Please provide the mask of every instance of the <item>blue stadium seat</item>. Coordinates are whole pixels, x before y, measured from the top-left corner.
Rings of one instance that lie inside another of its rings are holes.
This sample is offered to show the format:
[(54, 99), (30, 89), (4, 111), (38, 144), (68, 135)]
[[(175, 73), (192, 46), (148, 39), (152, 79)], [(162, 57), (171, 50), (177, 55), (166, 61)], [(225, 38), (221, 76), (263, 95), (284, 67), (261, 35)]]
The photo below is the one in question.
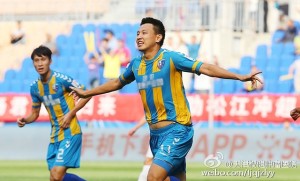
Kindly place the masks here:
[(28, 57), (24, 59), (22, 63), (22, 69), (26, 69), (34, 65), (33, 64), (33, 63), (30, 57)]
[(11, 92), (20, 93), (24, 92), (23, 87), (23, 80), (13, 79), (15, 80), (11, 80), (10, 83), (11, 84), (10, 89)]
[(72, 47), (72, 54), (73, 56), (77, 56), (77, 57), (81, 58), (85, 55), (86, 51), (86, 47), (85, 44), (78, 44)]
[(273, 43), (271, 46), (271, 56), (280, 56), (281, 55), (283, 51), (284, 45), (283, 43)]
[(96, 30), (96, 25), (94, 23), (90, 23), (88, 24), (84, 27), (84, 31), (87, 32), (95, 32)]
[(294, 81), (292, 80), (287, 80), (283, 81), (280, 81), (278, 82), (277, 93), (293, 93), (294, 91), (294, 87), (293, 85)]
[(4, 81), (0, 83), (0, 93), (6, 93), (10, 91), (10, 83), (8, 81)]
[(17, 71), (12, 69), (10, 69), (6, 71), (4, 77), (5, 80), (11, 80), (16, 78)]
[(284, 45), (283, 50), (283, 54), (292, 55), (295, 53), (295, 46), (293, 42), (286, 42)]
[(262, 71), (264, 71), (266, 68), (268, 62), (268, 58), (267, 57), (265, 58), (261, 57), (263, 58), (257, 57), (255, 60), (255, 64), (258, 69)]
[(278, 80), (272, 79), (264, 79), (264, 90), (269, 93), (276, 93), (278, 88)]
[(222, 92), (222, 79), (220, 79), (216, 78), (216, 80), (215, 78), (213, 82), (214, 84), (214, 93), (217, 94), (221, 94)]
[(268, 49), (267, 45), (259, 45), (258, 47), (257, 45), (256, 52), (256, 58), (255, 56), (256, 60), (258, 58), (265, 58), (265, 60), (268, 56)]
[(277, 43), (285, 36), (285, 32), (281, 30), (277, 30), (277, 32), (276, 30), (272, 36), (272, 43)]
[(72, 27), (72, 34), (82, 34), (84, 32), (84, 28), (82, 24), (74, 24)]
[(239, 72), (243, 74), (247, 74), (250, 73), (251, 67), (254, 62), (252, 62), (253, 60), (253, 58), (249, 56), (243, 56), (240, 61), (240, 65)]
[(284, 66), (282, 67), (288, 67), (294, 62), (295, 58), (295, 56), (291, 54), (292, 55), (285, 55), (285, 54), (281, 56), (280, 59), (280, 67)]

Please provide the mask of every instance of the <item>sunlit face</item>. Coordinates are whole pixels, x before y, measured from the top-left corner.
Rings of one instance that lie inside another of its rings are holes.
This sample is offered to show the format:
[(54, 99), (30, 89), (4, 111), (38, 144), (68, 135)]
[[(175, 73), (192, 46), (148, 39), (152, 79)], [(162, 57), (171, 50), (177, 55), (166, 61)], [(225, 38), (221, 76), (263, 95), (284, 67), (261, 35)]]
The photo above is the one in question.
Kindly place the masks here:
[(40, 57), (36, 55), (35, 55), (33, 59), (33, 63), (35, 70), (36, 68), (37, 73), (41, 75), (42, 76), (44, 76), (49, 72), (50, 68), (51, 61), (48, 57), (43, 55)]
[(157, 43), (161, 40), (162, 36), (160, 34), (156, 34), (154, 30), (154, 26), (151, 24), (148, 23), (141, 25), (138, 31), (137, 32), (136, 42), (138, 50), (143, 52), (157, 45)]

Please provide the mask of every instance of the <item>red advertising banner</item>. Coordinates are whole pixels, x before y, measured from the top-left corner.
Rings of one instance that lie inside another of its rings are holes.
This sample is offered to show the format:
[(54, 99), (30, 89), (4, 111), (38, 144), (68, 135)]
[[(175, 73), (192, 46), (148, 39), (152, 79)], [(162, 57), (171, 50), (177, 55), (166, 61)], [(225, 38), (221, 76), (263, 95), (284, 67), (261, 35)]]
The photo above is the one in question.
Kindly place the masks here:
[[(289, 116), (290, 110), (300, 105), (300, 95), (288, 94), (254, 94), (256, 95), (244, 94), (218, 95), (212, 96), (200, 94), (191, 94), (193, 95), (188, 95), (193, 121), (207, 121), (211, 115), (215, 121), (231, 121), (240, 122), (251, 121), (274, 122), (281, 122), (290, 118)], [(139, 120), (144, 114), (140, 96), (133, 94), (123, 95), (125, 94), (109, 94), (93, 97), (81, 111), (77, 114), (80, 120), (85, 120), (128, 121), (126, 122)], [(29, 95), (25, 94), (0, 94), (0, 121), (14, 121), (19, 117), (25, 116), (29, 114), (31, 110), (31, 99)], [(48, 121), (49, 119), (46, 109), (42, 107), (38, 121)]]

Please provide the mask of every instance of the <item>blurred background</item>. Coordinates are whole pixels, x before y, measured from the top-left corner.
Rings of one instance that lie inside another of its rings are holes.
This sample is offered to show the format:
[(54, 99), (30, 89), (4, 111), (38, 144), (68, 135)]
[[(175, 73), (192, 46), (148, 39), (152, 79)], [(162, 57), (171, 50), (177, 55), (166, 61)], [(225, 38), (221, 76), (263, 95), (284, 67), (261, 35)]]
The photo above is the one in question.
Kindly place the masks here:
[[(287, 162), (300, 160), (300, 139), (296, 134), (300, 129), (299, 123), (291, 120), (289, 116), (290, 110), (300, 105), (300, 2), (295, 0), (84, 0), (0, 0), (0, 160), (44, 160), (51, 130), (47, 113), (44, 108), (37, 122), (22, 129), (17, 128), (16, 119), (29, 113), (31, 108), (31, 101), (29, 93), (30, 84), (39, 77), (33, 67), (30, 57), (32, 50), (42, 44), (48, 46), (53, 52), (51, 69), (67, 74), (90, 88), (100, 85), (122, 73), (131, 59), (140, 55), (135, 46), (135, 38), (141, 19), (149, 16), (160, 19), (167, 29), (164, 48), (184, 53), (191, 57), (207, 63), (215, 64), (237, 73), (246, 74), (258, 70), (262, 71), (260, 77), (265, 83), (257, 85), (258, 89), (253, 90), (249, 84), (230, 80), (213, 79), (203, 75), (199, 76), (191, 74), (183, 73), (183, 80), (190, 104), (195, 132), (194, 145), (188, 157), (189, 162), (201, 164), (208, 155), (220, 152), (224, 155), (224, 160), (278, 160)], [(117, 161), (142, 162), (147, 149), (149, 136), (147, 124), (131, 138), (126, 134), (144, 114), (135, 81), (119, 91), (101, 96), (94, 97), (78, 115), (84, 132), (82, 156), (82, 161)]]

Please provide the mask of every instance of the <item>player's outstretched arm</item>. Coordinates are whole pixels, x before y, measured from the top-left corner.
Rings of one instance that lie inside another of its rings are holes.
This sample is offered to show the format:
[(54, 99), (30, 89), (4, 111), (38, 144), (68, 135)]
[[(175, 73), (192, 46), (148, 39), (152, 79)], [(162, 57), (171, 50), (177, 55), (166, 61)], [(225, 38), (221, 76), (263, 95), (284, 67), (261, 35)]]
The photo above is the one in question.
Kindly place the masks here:
[(296, 108), (295, 107), (292, 111), (291, 109), (290, 115), (293, 119), (295, 122), (300, 116), (300, 107)]
[(72, 91), (72, 94), (75, 94), (75, 98), (77, 96), (81, 98), (86, 98), (97, 95), (103, 94), (114, 91), (121, 89), (123, 86), (118, 78), (111, 80), (101, 85), (89, 90), (83, 90), (79, 88), (71, 87)]
[(146, 120), (143, 116), (139, 122), (138, 122), (136, 126), (131, 129), (128, 133), (129, 137), (130, 136), (134, 135), (135, 132), (146, 123)]
[(19, 118), (17, 119), (17, 123), (19, 127), (24, 127), (26, 123), (27, 124), (31, 123), (35, 121), (36, 121), (39, 116), (40, 110), (40, 108), (32, 108), (31, 112), (29, 116), (25, 118)]
[(200, 68), (200, 71), (201, 73), (211, 77), (216, 77), (226, 79), (231, 79), (243, 81), (243, 82), (250, 81), (252, 82), (252, 87), (254, 87), (255, 89), (257, 81), (263, 84), (262, 80), (259, 79), (256, 75), (261, 73), (263, 72), (256, 72), (246, 75), (242, 75), (234, 73), (222, 68), (215, 65), (204, 63), (203, 63)]

